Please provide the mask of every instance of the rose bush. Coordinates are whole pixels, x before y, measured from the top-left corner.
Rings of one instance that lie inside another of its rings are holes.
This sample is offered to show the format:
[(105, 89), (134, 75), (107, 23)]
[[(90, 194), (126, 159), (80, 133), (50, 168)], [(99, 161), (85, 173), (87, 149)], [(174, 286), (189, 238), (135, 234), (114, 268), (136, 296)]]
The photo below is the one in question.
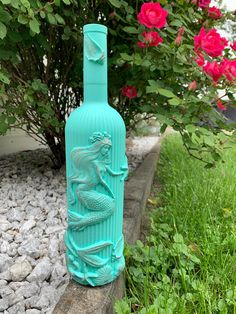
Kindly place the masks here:
[[(0, 95), (1, 99), (0, 132), (4, 133), (10, 126), (25, 127), (31, 135), (46, 143), (50, 146), (58, 165), (64, 162), (64, 126), (67, 117), (73, 109), (81, 103), (83, 95), (82, 74), (82, 26), (87, 23), (102, 23), (108, 27), (109, 63), (109, 101), (123, 116), (128, 129), (136, 125), (137, 119), (155, 115), (160, 122), (162, 133), (168, 125), (180, 132), (185, 146), (197, 158), (205, 160), (204, 154), (210, 151), (212, 158), (206, 161), (211, 164), (220, 157), (223, 142), (229, 142), (234, 136), (234, 132), (229, 136), (221, 132), (222, 128), (232, 132), (232, 126), (225, 124), (225, 118), (216, 110), (217, 106), (218, 89), (224, 90), (230, 100), (234, 104), (235, 64), (233, 53), (235, 57), (233, 39), (231, 44), (215, 30), (226, 18), (233, 19), (233, 15), (222, 10), (219, 12), (217, 6), (211, 6), (211, 0), (146, 1), (136, 0), (81, 1), (69, 0), (39, 1), (26, 0), (0, 0)], [(218, 99), (226, 107), (225, 100)], [(189, 85), (196, 80), (197, 84)]]
[[(220, 35), (215, 26), (222, 19), (226, 19), (227, 14), (215, 6), (211, 6), (211, 0), (200, 1), (172, 2), (162, 1), (158, 3), (148, 2), (141, 5), (135, 22), (135, 16), (128, 22), (129, 26), (124, 28), (131, 40), (143, 36), (144, 27), (155, 30), (163, 40), (154, 48), (150, 45), (146, 45), (146, 49), (141, 55), (138, 51), (123, 53), (121, 55), (120, 64), (129, 64), (133, 71), (139, 74), (133, 80), (136, 84), (140, 102), (146, 112), (154, 112), (162, 124), (162, 132), (169, 125), (182, 134), (184, 144), (190, 153), (203, 161), (205, 152), (210, 152), (212, 156), (211, 164), (220, 158), (220, 153), (223, 148), (222, 142), (234, 141), (234, 131), (231, 138), (220, 130), (233, 130), (234, 125), (226, 125), (224, 117), (216, 110), (225, 111), (227, 106), (224, 100), (219, 98), (217, 89), (223, 89), (234, 105), (235, 61), (231, 59), (234, 46), (230, 47), (227, 39)], [(155, 15), (155, 22), (163, 18), (163, 10), (167, 12), (161, 24), (155, 24), (151, 18)], [(159, 9), (154, 12), (154, 5)]]

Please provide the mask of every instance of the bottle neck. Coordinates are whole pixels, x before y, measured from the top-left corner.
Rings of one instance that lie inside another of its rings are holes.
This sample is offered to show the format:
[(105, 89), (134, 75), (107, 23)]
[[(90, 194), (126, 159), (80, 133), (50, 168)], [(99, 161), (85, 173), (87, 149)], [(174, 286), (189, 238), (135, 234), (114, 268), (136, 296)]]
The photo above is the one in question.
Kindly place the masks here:
[(83, 73), (84, 85), (84, 104), (89, 104), (93, 103), (106, 104), (108, 103), (107, 98), (107, 35), (103, 28), (105, 28), (104, 26), (92, 24), (92, 29), (89, 25), (84, 27), (84, 69)]
[(96, 104), (94, 103), (101, 104), (107, 104), (108, 100), (107, 91), (107, 84), (86, 84), (84, 87), (84, 104)]

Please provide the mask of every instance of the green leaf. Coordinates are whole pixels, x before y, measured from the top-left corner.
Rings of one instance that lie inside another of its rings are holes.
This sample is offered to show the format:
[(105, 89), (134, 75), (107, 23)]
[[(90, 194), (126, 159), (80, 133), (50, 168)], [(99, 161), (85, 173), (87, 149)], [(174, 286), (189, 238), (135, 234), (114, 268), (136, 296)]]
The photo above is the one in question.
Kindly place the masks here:
[(130, 314), (131, 312), (130, 307), (126, 301), (124, 300), (118, 300), (115, 304), (114, 308), (116, 313), (117, 314)]
[(109, 28), (109, 32), (110, 32), (112, 36), (117, 36), (117, 32), (116, 31), (111, 29), (112, 28)]
[(0, 20), (1, 22), (8, 23), (12, 18), (12, 16), (7, 12), (1, 8), (0, 11)]
[[(20, 43), (18, 42), (22, 41), (22, 34), (18, 32), (16, 32), (10, 31), (12, 32), (8, 32), (8, 35), (10, 39), (11, 40), (15, 43)], [(15, 55), (17, 53), (14, 51), (15, 52), (11, 51), (11, 55)]]
[(45, 83), (41, 83), (43, 82), (39, 79), (34, 79), (31, 85), (33, 90), (36, 91), (40, 91), (45, 94), (47, 94), (48, 90), (47, 85)]
[(227, 95), (230, 100), (234, 101), (235, 99), (235, 97), (233, 93), (228, 92), (228, 94)]
[(17, 17), (19, 18), (17, 19), (20, 24), (24, 24), (23, 25), (28, 23), (28, 17), (21, 14)]
[(181, 65), (175, 64), (173, 67), (174, 72), (179, 73), (183, 73), (184, 71), (184, 67)]
[(131, 6), (127, 6), (129, 5), (125, 2), (121, 3), (124, 5), (125, 9), (128, 14), (133, 14), (135, 11), (133, 7)]
[(66, 5), (70, 5), (70, 0), (63, 0), (63, 1)]
[(134, 63), (137, 65), (141, 65), (143, 61), (143, 60), (140, 54), (136, 53), (134, 55)]
[(32, 32), (39, 34), (40, 32), (40, 25), (37, 19), (35, 18), (34, 18), (30, 21), (29, 25)]
[(12, 116), (11, 116), (7, 118), (9, 124), (14, 124), (16, 122), (16, 118)]
[(0, 38), (3, 39), (5, 38), (7, 33), (7, 29), (5, 25), (5, 23), (4, 25), (1, 21), (0, 23)]
[(160, 133), (163, 134), (165, 131), (168, 125), (164, 123), (164, 125), (163, 123), (160, 129)]
[(133, 55), (131, 55), (131, 56), (126, 53), (122, 53), (120, 54), (122, 59), (126, 61), (132, 61), (133, 59)]
[(178, 106), (181, 102), (179, 98), (175, 97), (173, 98), (168, 100), (168, 103), (173, 106)]
[(46, 16), (45, 12), (41, 11), (40, 12), (41, 19), (42, 17), (44, 19)]
[(0, 48), (0, 59), (7, 60), (12, 56), (12, 52), (9, 50), (7, 50)]
[(161, 88), (157, 88), (157, 91), (159, 94), (168, 98), (175, 98), (176, 96), (169, 90)]
[(4, 73), (0, 72), (0, 81), (6, 84), (10, 84), (10, 80), (9, 79)]
[(134, 34), (138, 34), (139, 32), (135, 27), (131, 27), (127, 26), (128, 27), (124, 27), (123, 30), (128, 33)]
[(22, 5), (26, 8), (29, 9), (30, 9), (30, 2), (27, 0), (21, 0)]
[(44, 8), (47, 13), (52, 13), (53, 11), (52, 5), (49, 4), (51, 3), (47, 3)]
[(12, 6), (17, 9), (18, 9), (20, 4), (19, 0), (12, 0), (10, 1)]
[(211, 147), (215, 146), (215, 142), (213, 136), (207, 136), (204, 138), (204, 142), (207, 143), (205, 144)]
[(148, 80), (148, 82), (150, 86), (147, 86), (146, 88), (146, 92), (149, 93), (157, 93), (157, 89), (162, 87), (163, 85), (163, 83), (159, 81), (152, 80)]
[(189, 124), (191, 125), (186, 125), (186, 130), (190, 133), (194, 133), (196, 129), (196, 126)]
[(6, 133), (8, 129), (8, 125), (4, 120), (3, 122), (0, 118), (0, 134), (2, 135)]
[(2, 0), (0, 1), (4, 4), (10, 4), (11, 2), (11, 0)]
[(182, 235), (177, 233), (178, 234), (175, 234), (173, 238), (174, 240), (174, 242), (179, 243), (183, 243), (183, 236)]
[(169, 33), (174, 34), (178, 33), (177, 32), (177, 31), (168, 26), (167, 25), (166, 29)]
[(154, 86), (147, 86), (146, 88), (146, 92), (149, 93), (156, 93), (157, 88)]
[(148, 112), (146, 113), (151, 112), (153, 111), (153, 110), (152, 106), (147, 104), (145, 105), (144, 105), (140, 108), (142, 111), (143, 112)]
[(55, 17), (58, 23), (61, 24), (65, 24), (65, 22), (63, 18), (58, 14), (55, 14)]
[(47, 16), (48, 19), (50, 24), (55, 24), (53, 25), (57, 24), (57, 21), (54, 15), (50, 13), (48, 13)]
[(120, 8), (121, 6), (121, 2), (118, 0), (109, 0), (110, 3), (117, 8)]
[(179, 20), (175, 20), (171, 22), (170, 25), (174, 26), (181, 27), (183, 26), (183, 22)]

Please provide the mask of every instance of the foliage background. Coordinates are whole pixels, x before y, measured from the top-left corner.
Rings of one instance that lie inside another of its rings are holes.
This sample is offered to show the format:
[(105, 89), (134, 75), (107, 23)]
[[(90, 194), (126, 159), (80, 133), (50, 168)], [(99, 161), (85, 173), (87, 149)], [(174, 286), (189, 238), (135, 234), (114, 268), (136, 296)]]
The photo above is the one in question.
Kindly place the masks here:
[[(87, 23), (103, 23), (109, 28), (108, 42), (109, 52), (109, 101), (123, 116), (128, 129), (134, 127), (138, 118), (155, 115), (162, 125), (161, 129), (162, 133), (168, 125), (181, 133), (186, 148), (199, 159), (205, 160), (204, 153), (211, 152), (212, 161), (207, 160), (207, 165), (213, 165), (215, 160), (219, 159), (225, 142), (232, 141), (220, 131), (223, 128), (229, 131), (234, 127), (226, 125), (223, 116), (215, 110), (217, 91), (210, 80), (194, 62), (193, 39), (203, 25), (208, 29), (228, 18), (235, 19), (232, 14), (226, 12), (220, 22), (207, 18), (206, 12), (193, 6), (190, 1), (179, 0), (175, 1), (160, 0), (161, 5), (169, 12), (166, 27), (158, 31), (164, 42), (157, 47), (139, 48), (136, 43), (142, 39), (142, 32), (146, 29), (137, 22), (137, 15), (143, 2), (139, 0), (80, 1), (70, 0), (38, 1), (22, 0), (0, 0), (0, 7), (0, 106), (1, 110), (0, 121), (0, 133), (4, 134), (10, 127), (26, 128), (29, 134), (42, 142), (47, 143), (52, 151), (55, 163), (59, 166), (64, 163), (64, 128), (66, 119), (70, 113), (83, 99), (82, 66), (82, 26)], [(121, 88), (128, 85), (136, 86), (138, 93), (136, 98), (130, 99), (121, 95)], [(223, 81), (217, 89), (226, 89), (226, 93), (233, 103), (235, 86), (228, 86)], [(180, 27), (185, 27), (185, 32), (180, 45), (174, 43)], [(196, 92), (188, 91), (188, 84), (195, 79), (198, 84)], [(224, 53), (229, 56), (229, 49)]]

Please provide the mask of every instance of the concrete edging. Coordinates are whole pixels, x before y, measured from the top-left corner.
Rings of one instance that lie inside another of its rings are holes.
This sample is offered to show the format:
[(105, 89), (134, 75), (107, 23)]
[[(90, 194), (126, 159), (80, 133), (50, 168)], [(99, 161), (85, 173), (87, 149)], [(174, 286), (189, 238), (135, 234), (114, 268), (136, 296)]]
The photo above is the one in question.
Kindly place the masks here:
[[(160, 139), (145, 158), (141, 165), (134, 172), (125, 186), (124, 219), (124, 224), (123, 229), (125, 240), (128, 244), (134, 244), (139, 237), (142, 217), (151, 188), (158, 158), (159, 157), (161, 138)], [(79, 285), (71, 279), (64, 293), (57, 304), (52, 314), (112, 314), (114, 301), (123, 297), (125, 290), (124, 279), (123, 274), (113, 282), (104, 286), (98, 287), (90, 287)]]

